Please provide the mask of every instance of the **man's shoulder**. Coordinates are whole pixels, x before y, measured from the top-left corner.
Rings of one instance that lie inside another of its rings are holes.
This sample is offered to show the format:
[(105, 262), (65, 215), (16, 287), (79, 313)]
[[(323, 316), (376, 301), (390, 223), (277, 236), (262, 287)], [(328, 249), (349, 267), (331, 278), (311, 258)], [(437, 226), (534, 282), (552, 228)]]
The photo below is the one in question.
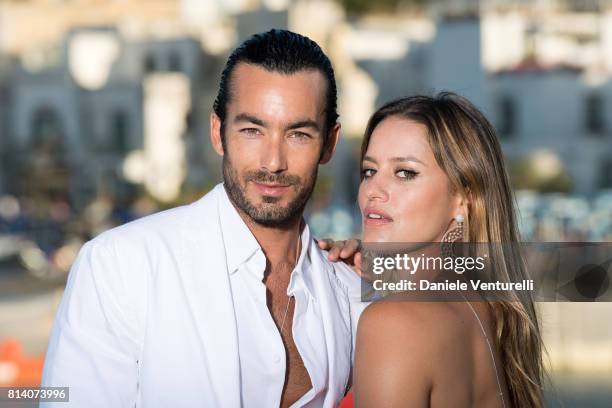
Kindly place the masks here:
[(338, 279), (345, 288), (351, 300), (360, 299), (361, 295), (361, 279), (357, 273), (350, 267), (346, 263), (342, 262), (332, 262), (333, 267), (336, 275)]
[(215, 217), (209, 216), (215, 213), (217, 208), (216, 193), (214, 189), (198, 200), (192, 203), (164, 210), (132, 221), (105, 231), (92, 240), (95, 244), (104, 244), (119, 241), (125, 244), (144, 242), (154, 240), (169, 240), (176, 239), (178, 234), (183, 234), (204, 229)]
[[(196, 253), (207, 245), (201, 245), (199, 239), (214, 230), (214, 209), (218, 208), (211, 192), (196, 202), (162, 211), (130, 222), (103, 232), (82, 246), (73, 266), (74, 271), (82, 270), (81, 274), (92, 267), (104, 272), (98, 276), (108, 281), (115, 275), (120, 280), (130, 280), (137, 287), (141, 279), (158, 270), (158, 265), (171, 265), (166, 262), (184, 258), (185, 253)], [(198, 251), (193, 251), (194, 245), (198, 245)]]
[(314, 239), (312, 241), (312, 254), (313, 258), (318, 258), (318, 262), (326, 266), (327, 272), (332, 275), (333, 280), (344, 293), (347, 294), (350, 299), (355, 299), (360, 297), (361, 284), (359, 276), (347, 265), (343, 262), (333, 262), (328, 260), (328, 251), (320, 249)]

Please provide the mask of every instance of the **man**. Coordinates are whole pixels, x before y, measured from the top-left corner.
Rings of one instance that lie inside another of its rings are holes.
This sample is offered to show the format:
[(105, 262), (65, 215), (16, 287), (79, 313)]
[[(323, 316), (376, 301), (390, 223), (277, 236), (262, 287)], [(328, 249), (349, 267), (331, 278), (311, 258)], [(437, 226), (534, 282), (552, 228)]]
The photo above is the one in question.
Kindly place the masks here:
[(43, 377), (44, 386), (69, 386), (71, 406), (86, 407), (214, 407), (335, 406), (349, 385), (356, 311), (349, 302), (348, 290), (358, 281), (345, 265), (331, 265), (312, 239), (301, 215), (315, 185), (318, 165), (330, 161), (338, 139), (335, 80), (330, 62), (315, 42), (289, 31), (274, 30), (253, 36), (232, 53), (223, 72), (211, 119), (211, 144), (222, 157), (224, 182), (193, 204), (153, 215), (101, 234), (83, 247), (72, 269), (51, 336)]

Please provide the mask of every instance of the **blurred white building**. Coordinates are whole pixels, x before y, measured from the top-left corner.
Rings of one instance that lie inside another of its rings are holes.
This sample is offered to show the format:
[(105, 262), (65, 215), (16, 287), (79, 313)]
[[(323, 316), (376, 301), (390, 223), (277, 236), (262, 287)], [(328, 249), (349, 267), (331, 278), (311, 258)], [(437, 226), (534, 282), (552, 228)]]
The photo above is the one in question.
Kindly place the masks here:
[[(127, 0), (121, 12), (94, 2), (81, 4), (85, 24), (96, 9), (101, 21), (109, 21), (108, 29), (93, 25), (67, 30), (59, 43), (44, 44), (32, 36), (19, 41), (5, 36), (6, 50), (20, 50), (22, 68), (12, 72), (3, 96), (10, 99), (10, 121), (0, 119), (8, 129), (4, 149), (14, 151), (6, 168), (19, 169), (19, 163), (35, 163), (43, 175), (51, 157), (62, 157), (60, 165), (77, 171), (65, 171), (59, 178), (76, 173), (78, 180), (58, 181), (77, 191), (96, 190), (121, 183), (127, 167), (134, 181), (147, 167), (142, 154), (147, 136), (144, 84), (149, 76), (176, 73), (187, 79), (189, 107), (184, 115), (186, 138), (168, 137), (184, 145), (187, 172), (183, 177), (188, 184), (199, 185), (219, 162), (208, 148), (207, 121), (223, 61), (232, 47), (251, 34), (274, 27), (294, 29), (317, 40), (332, 59), (339, 88), (339, 109), (345, 138), (360, 138), (369, 115), (382, 103), (401, 96), (450, 90), (468, 97), (488, 115), (499, 130), (507, 157), (518, 160), (545, 149), (571, 178), (574, 191), (584, 193), (612, 187), (612, 114), (611, 105), (612, 47), (612, 12), (559, 12), (554, 1), (528, 8), (518, 2), (493, 2), (491, 7), (481, 7), (481, 17), (475, 17), (476, 2), (466, 1), (434, 19), (424, 14), (363, 16), (349, 19), (338, 4), (328, 0), (295, 1), (236, 0), (228, 3), (155, 0), (137, 19), (138, 4)], [(339, 196), (350, 203), (356, 191), (346, 185), (355, 184), (352, 146), (340, 147), (334, 161)], [(43, 18), (37, 6), (14, 3), (4, 8), (5, 30), (20, 30), (15, 20), (28, 6), (38, 19)], [(78, 13), (68, 13), (60, 3), (47, 4), (59, 18), (52, 25), (56, 34), (76, 23)], [(48, 151), (32, 161), (31, 151), (50, 149), (49, 142), (63, 153)]]
[[(568, 65), (574, 54), (588, 55), (588, 49), (567, 54), (559, 52), (555, 59), (549, 58), (548, 63), (542, 62), (527, 52), (527, 22), (521, 20), (520, 15), (505, 16), (464, 17), (444, 18), (429, 26), (420, 19), (405, 18), (403, 26), (421, 27), (417, 32), (407, 33), (392, 24), (402, 17), (390, 16), (385, 19), (365, 19), (351, 27), (352, 35), (346, 37), (346, 47), (355, 62), (366, 74), (364, 81), (373, 81), (377, 107), (394, 98), (418, 93), (432, 94), (444, 90), (456, 92), (468, 98), (483, 110), (497, 128), (506, 156), (512, 160), (530, 159), (534, 152), (546, 151), (555, 160), (539, 162), (538, 167), (545, 173), (556, 171), (569, 175), (573, 192), (589, 194), (612, 186), (612, 72), (595, 72), (590, 60), (585, 57), (580, 65)], [(367, 99), (352, 103), (368, 104)], [(588, 30), (588, 24), (575, 24)], [(598, 17), (600, 22), (608, 17)], [(601, 62), (606, 52), (601, 52)]]
[[(180, 134), (166, 136), (179, 146), (194, 172), (205, 173), (204, 138), (200, 121), (194, 118), (193, 109), (199, 109), (201, 96), (207, 96), (202, 76), (215, 67), (213, 62), (208, 61), (198, 42), (190, 37), (132, 40), (113, 28), (83, 28), (73, 30), (65, 39), (52, 62), (33, 69), (26, 64), (11, 73), (8, 89), (10, 101), (6, 104), (11, 120), (8, 126), (5, 143), (11, 151), (7, 168), (11, 169), (11, 191), (22, 192), (29, 187), (23, 184), (30, 181), (40, 187), (39, 180), (43, 175), (51, 193), (61, 194), (66, 190), (73, 199), (87, 201), (95, 191), (105, 190), (120, 195), (125, 187), (124, 161), (131, 152), (143, 150), (158, 118), (149, 117), (152, 126), (145, 127), (147, 96), (144, 85), (148, 81), (162, 81), (161, 76), (168, 75), (184, 78), (184, 94), (187, 100), (177, 119), (183, 126), (173, 127)], [(174, 181), (177, 185), (170, 190), (178, 191), (187, 174), (182, 172), (182, 176)], [(177, 195), (161, 194), (158, 198), (163, 201), (173, 200)], [(144, 160), (144, 172), (156, 163)]]
[(569, 65), (580, 68), (586, 71), (612, 74), (612, 9), (603, 8), (598, 11), (561, 11), (553, 7), (516, 8), (509, 10), (491, 9), (481, 14), (482, 27), (483, 64), (488, 71), (497, 71), (517, 66), (526, 59), (536, 59), (542, 66), (553, 67), (559, 65)]
[(527, 157), (535, 152), (547, 151), (555, 155), (571, 178), (573, 191), (580, 193), (591, 193), (601, 189), (612, 188), (612, 111), (610, 107), (612, 103), (612, 84), (608, 82), (597, 86), (590, 85), (586, 79), (583, 71), (570, 68), (545, 69), (536, 65), (523, 67), (497, 73), (490, 76), (490, 92), (493, 116), (501, 137), (506, 155), (513, 158)]

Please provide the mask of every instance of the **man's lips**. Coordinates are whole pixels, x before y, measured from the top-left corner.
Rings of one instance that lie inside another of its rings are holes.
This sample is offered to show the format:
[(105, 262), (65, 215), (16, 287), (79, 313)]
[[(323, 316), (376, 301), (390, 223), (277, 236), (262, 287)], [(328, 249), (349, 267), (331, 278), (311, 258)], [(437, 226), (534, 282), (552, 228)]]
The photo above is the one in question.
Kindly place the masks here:
[(363, 221), (364, 225), (369, 226), (378, 226), (387, 225), (393, 222), (393, 219), (386, 213), (378, 209), (368, 207), (368, 208), (364, 209), (363, 214)]
[(272, 196), (277, 197), (283, 194), (289, 189), (290, 185), (279, 184), (273, 183), (264, 183), (253, 181), (253, 183), (259, 192), (263, 195), (268, 196)]

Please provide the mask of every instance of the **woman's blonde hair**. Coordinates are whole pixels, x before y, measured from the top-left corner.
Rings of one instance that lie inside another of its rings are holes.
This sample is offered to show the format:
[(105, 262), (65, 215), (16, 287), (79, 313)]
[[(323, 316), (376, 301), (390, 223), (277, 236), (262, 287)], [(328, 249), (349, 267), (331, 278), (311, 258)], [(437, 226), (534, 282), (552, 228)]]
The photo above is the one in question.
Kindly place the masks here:
[[(467, 197), (469, 222), (466, 226), (466, 238), (469, 242), (488, 243), (490, 268), (496, 280), (508, 282), (519, 282), (527, 277), (526, 268), (518, 247), (519, 237), (515, 213), (514, 198), (510, 187), (501, 149), (494, 128), (480, 111), (466, 99), (451, 92), (443, 92), (434, 97), (414, 96), (393, 101), (380, 108), (369, 120), (362, 145), (361, 158), (365, 156), (374, 129), (385, 119), (391, 117), (400, 117), (422, 124), (427, 128), (429, 143), (438, 164), (449, 178), (452, 189)], [(542, 387), (544, 373), (542, 355), (542, 343), (538, 320), (532, 296), (526, 291), (513, 291), (508, 301), (489, 302), (495, 324), (495, 338), (511, 400), (511, 405), (515, 407), (540, 407), (544, 405)]]

